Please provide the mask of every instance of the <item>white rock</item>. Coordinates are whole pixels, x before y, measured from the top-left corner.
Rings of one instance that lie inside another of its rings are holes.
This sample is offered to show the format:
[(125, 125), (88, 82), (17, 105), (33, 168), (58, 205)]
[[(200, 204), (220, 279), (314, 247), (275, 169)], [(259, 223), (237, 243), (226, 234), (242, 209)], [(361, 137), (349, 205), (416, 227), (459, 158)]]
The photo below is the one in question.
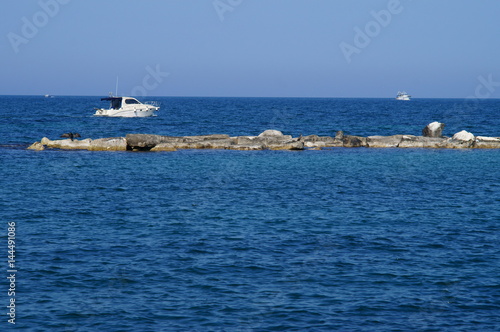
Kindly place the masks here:
[(277, 130), (267, 130), (258, 135), (258, 137), (279, 137), (284, 136), (282, 132)]
[(436, 121), (429, 124), (429, 129), (433, 130), (434, 131), (438, 129), (439, 129), (441, 124), (438, 122)]
[(453, 135), (452, 139), (454, 140), (465, 141), (471, 141), (475, 139), (475, 136), (471, 133), (464, 130), (461, 131)]

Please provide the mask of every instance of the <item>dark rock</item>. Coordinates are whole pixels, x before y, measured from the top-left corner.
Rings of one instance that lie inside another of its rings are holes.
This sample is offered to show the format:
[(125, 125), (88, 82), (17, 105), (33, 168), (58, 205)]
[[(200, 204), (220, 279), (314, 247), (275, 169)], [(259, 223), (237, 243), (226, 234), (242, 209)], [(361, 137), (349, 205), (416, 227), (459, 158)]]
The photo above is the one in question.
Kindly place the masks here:
[(445, 124), (437, 122), (433, 122), (429, 124), (422, 130), (422, 135), (425, 137), (442, 137), (442, 132), (445, 126)]
[(367, 147), (367, 141), (366, 137), (356, 136), (344, 135), (342, 140), (344, 148), (345, 147)]

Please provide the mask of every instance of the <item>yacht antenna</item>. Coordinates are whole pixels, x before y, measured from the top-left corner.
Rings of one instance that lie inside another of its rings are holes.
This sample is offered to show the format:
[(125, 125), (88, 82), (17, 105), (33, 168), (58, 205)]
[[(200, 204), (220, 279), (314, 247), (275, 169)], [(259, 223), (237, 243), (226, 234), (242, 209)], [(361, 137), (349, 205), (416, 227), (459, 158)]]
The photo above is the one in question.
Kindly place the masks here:
[(116, 84), (116, 89), (115, 96), (118, 96), (118, 77), (117, 75)]

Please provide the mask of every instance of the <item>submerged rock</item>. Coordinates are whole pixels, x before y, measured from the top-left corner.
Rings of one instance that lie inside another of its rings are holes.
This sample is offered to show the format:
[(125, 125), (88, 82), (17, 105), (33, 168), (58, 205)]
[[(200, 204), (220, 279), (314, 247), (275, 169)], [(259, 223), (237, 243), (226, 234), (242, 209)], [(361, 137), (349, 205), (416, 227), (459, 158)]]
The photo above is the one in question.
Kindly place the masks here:
[(32, 150), (39, 150), (37, 151), (45, 150), (45, 146), (40, 142), (36, 142), (34, 143), (27, 148), (27, 149)]

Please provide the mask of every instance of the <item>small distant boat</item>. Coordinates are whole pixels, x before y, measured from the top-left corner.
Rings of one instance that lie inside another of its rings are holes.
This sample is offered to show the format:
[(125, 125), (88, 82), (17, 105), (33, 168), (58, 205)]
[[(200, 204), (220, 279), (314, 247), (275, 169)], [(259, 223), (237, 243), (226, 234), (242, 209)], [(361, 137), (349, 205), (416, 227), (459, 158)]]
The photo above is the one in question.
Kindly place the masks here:
[(44, 97), (47, 98), (54, 98), (54, 96), (49, 94), (45, 94)]
[(99, 109), (96, 108), (95, 116), (118, 117), (147, 117), (156, 116), (155, 112), (159, 111), (159, 102), (150, 102), (142, 103), (136, 99), (131, 97), (123, 97), (109, 96), (111, 97), (101, 98), (101, 101), (109, 101), (110, 105), (108, 109), (101, 108)]
[(399, 91), (396, 97), (396, 100), (410, 100), (411, 96), (409, 94), (404, 91)]

